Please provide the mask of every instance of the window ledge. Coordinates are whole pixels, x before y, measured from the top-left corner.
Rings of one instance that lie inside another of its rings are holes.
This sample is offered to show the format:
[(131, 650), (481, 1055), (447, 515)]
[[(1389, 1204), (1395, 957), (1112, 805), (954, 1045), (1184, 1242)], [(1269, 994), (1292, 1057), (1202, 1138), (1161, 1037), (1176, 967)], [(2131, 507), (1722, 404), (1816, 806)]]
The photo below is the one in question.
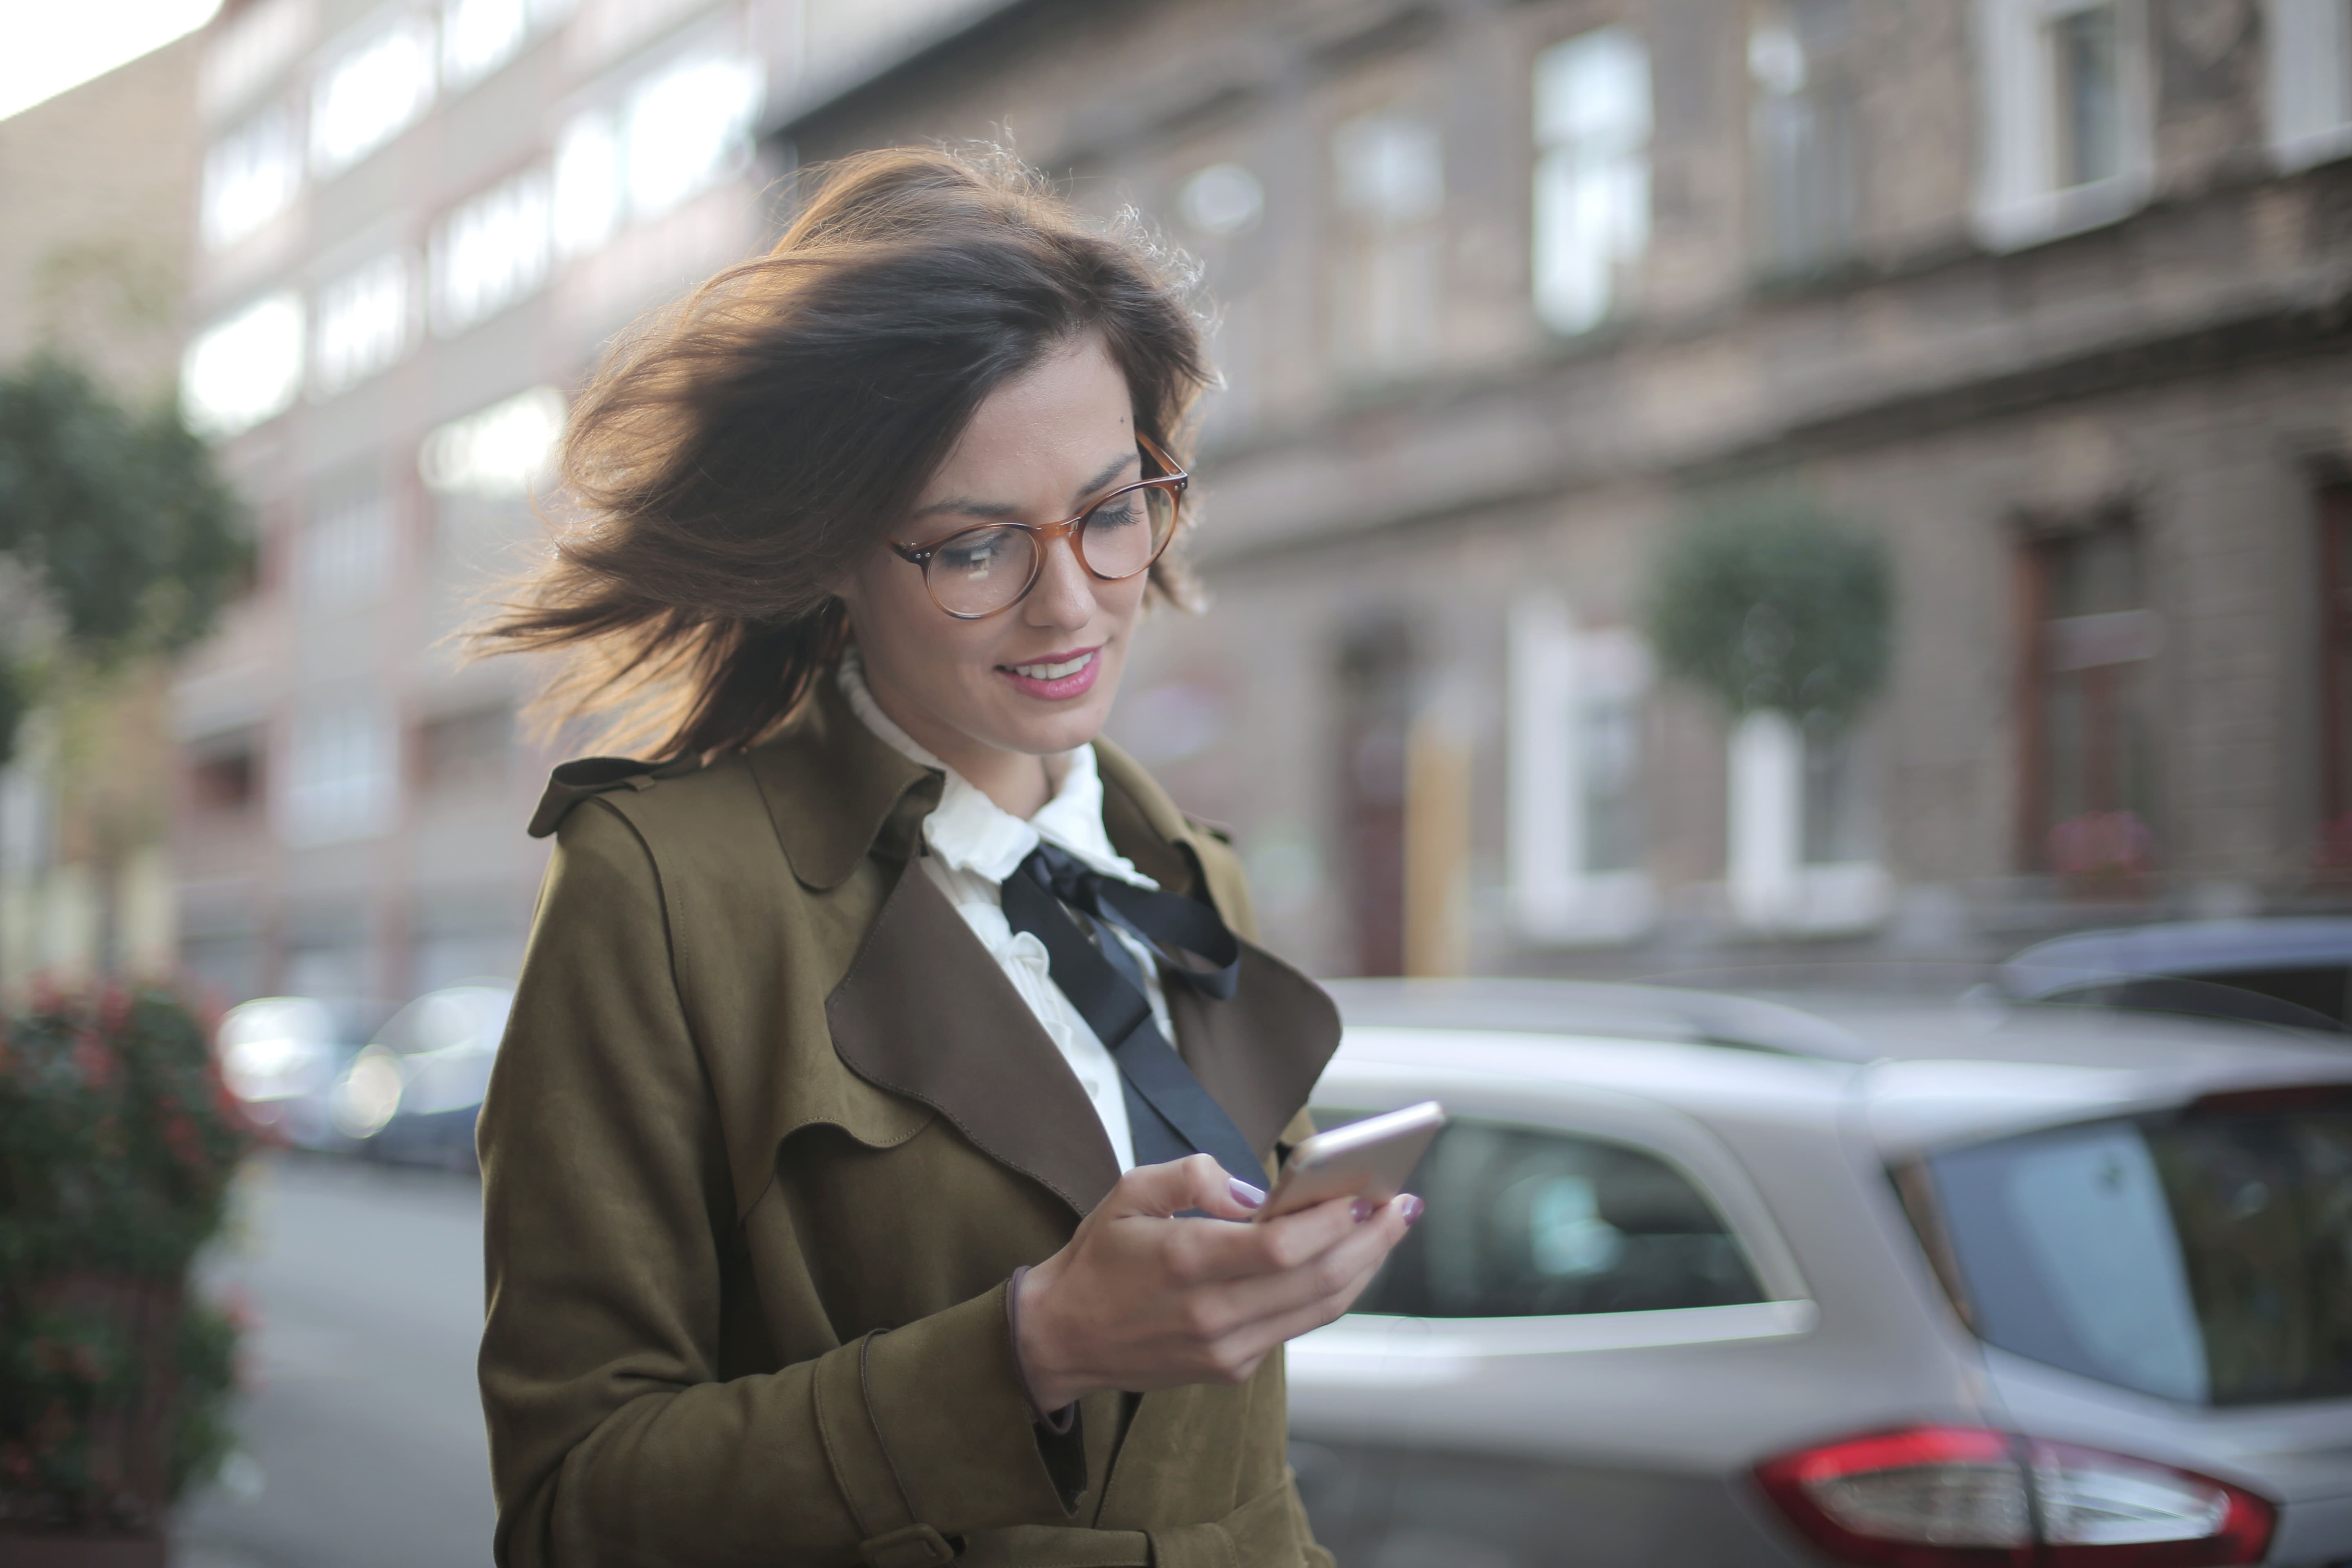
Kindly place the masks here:
[(2275, 167), (2282, 173), (2292, 174), (2352, 155), (2352, 121), (2281, 138), (2272, 142), (2270, 150)]
[(2008, 253), (2118, 223), (2146, 205), (2151, 194), (2151, 183), (2146, 173), (2134, 171), (2078, 187), (2038, 193), (1979, 205), (1974, 222), (1979, 242), (1991, 251)]
[(1518, 889), (1517, 900), (1519, 932), (1528, 942), (1549, 946), (1602, 946), (1630, 942), (1647, 933), (1656, 921), (1658, 900), (1654, 884), (1645, 872), (1625, 871), (1590, 874), (1553, 885)]
[(1733, 880), (1725, 888), (1736, 920), (1748, 930), (1776, 934), (1803, 936), (1847, 934), (1872, 930), (1885, 921), (1892, 907), (1893, 881), (1884, 867), (1874, 861), (1801, 864), (1784, 880), (1777, 879), (1768, 885)]

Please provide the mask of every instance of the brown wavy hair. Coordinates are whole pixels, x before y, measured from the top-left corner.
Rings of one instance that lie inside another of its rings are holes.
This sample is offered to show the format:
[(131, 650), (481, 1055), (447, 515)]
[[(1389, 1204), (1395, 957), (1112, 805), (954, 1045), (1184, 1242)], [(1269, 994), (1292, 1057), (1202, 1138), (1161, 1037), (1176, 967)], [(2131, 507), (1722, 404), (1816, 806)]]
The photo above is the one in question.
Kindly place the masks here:
[[(498, 613), (469, 635), (475, 652), (554, 651), (565, 657), (533, 704), (542, 721), (601, 720), (598, 745), (669, 758), (712, 755), (751, 745), (782, 723), (847, 644), (845, 608), (824, 587), (914, 503), (985, 396), (1073, 338), (1098, 332), (1129, 382), (1138, 429), (1182, 459), (1185, 420), (1210, 375), (1186, 268), (1129, 216), (1105, 226), (1086, 219), (1034, 171), (995, 150), (894, 149), (861, 153), (802, 174), (799, 214), (769, 254), (728, 268), (625, 339), (573, 405), (564, 442), (552, 556), (509, 588)], [(1152, 569), (1151, 597), (1185, 604), (1189, 586), (1171, 554)]]

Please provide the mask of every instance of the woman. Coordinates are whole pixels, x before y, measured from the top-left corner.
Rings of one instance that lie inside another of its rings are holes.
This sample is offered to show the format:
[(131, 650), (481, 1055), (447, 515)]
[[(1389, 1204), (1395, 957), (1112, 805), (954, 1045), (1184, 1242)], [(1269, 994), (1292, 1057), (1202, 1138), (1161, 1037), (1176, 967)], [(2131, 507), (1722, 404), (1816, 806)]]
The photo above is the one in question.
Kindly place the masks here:
[(1157, 1565), (1322, 1563), (1286, 1468), (1281, 1342), (1343, 1313), (1419, 1210), (1339, 1202), (1261, 1225), (1247, 1220), (1338, 1036), (1328, 999), (1256, 947), (1234, 856), (1098, 735), (1146, 599), (1179, 589), (1165, 551), (1181, 516), (1176, 434), (1206, 374), (1193, 322), (1163, 263), (1135, 237), (1091, 229), (1018, 167), (931, 152), (887, 152), (837, 165), (771, 256), (727, 272), (620, 354), (575, 410), (565, 460), (582, 520), (488, 642), (572, 654), (557, 701), (614, 711), (665, 763), (597, 760), (560, 768), (531, 828), (558, 840), (482, 1126), (489, 1308), (481, 1361), (505, 1564)]

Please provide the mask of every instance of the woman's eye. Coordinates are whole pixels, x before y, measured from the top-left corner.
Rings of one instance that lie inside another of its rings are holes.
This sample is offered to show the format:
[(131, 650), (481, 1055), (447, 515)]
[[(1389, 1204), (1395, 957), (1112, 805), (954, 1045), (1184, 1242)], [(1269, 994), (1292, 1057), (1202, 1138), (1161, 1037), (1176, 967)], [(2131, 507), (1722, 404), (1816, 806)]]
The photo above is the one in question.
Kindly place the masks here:
[(940, 567), (955, 573), (972, 575), (984, 574), (993, 568), (1005, 555), (1006, 541), (1001, 531), (956, 540), (940, 548), (937, 559)]
[(1116, 529), (1139, 521), (1139, 509), (1132, 496), (1099, 507), (1088, 515), (1087, 523), (1088, 528)]

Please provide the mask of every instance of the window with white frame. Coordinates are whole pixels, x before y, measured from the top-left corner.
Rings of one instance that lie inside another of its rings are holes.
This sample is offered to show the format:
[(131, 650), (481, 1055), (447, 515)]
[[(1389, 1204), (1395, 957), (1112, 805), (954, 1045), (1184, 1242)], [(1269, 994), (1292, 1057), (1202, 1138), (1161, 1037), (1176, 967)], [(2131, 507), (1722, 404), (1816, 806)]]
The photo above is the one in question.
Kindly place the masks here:
[(555, 247), (565, 257), (587, 254), (604, 246), (625, 223), (658, 217), (750, 165), (753, 137), (766, 92), (764, 68), (749, 56), (701, 55), (674, 62), (637, 83), (614, 108), (587, 110), (572, 118), (560, 135), (553, 173), (552, 219)]
[(1644, 868), (1646, 844), (1643, 805), (1643, 713), (1653, 670), (1646, 645), (1624, 626), (1580, 627), (1567, 608), (1549, 596), (1530, 596), (1514, 607), (1510, 626), (1509, 817), (1513, 899), (1522, 931), (1538, 941), (1567, 942), (1623, 941), (1645, 930), (1655, 915), (1655, 893)]
[(216, 140), (205, 153), (200, 197), (200, 231), (208, 249), (221, 250), (247, 237), (292, 205), (300, 189), (304, 162), (292, 112), (285, 105), (274, 105), (257, 113)]
[(391, 704), (374, 692), (348, 692), (314, 698), (298, 708), (289, 721), (280, 802), (280, 837), (290, 846), (306, 847), (372, 837), (386, 831), (398, 803), (398, 736)]
[(458, 90), (492, 73), (520, 52), (530, 32), (530, 0), (444, 0), (441, 9), (441, 43), (443, 82), (452, 90)]
[(574, 0), (441, 0), (442, 79), (448, 90), (458, 91), (490, 75), (517, 56), (527, 42), (572, 13)]
[(2352, 153), (2352, 5), (2344, 0), (2272, 0), (2268, 19), (2270, 139), (2273, 154), (2282, 168), (2292, 171)]
[(612, 115), (596, 112), (577, 116), (562, 132), (553, 164), (552, 204), (553, 241), (559, 255), (567, 258), (593, 252), (616, 233), (625, 215), (619, 133)]
[(394, 537), (394, 510), (390, 498), (380, 487), (367, 486), (329, 500), (312, 515), (302, 532), (297, 561), (298, 596), (304, 612), (315, 615), (337, 612), (373, 601), (380, 595), (393, 562)]
[(1996, 248), (2011, 248), (2116, 220), (2144, 203), (2150, 189), (2153, 153), (2146, 20), (2140, 0), (1978, 0), (1982, 142), (1976, 217), (1980, 238)]
[(317, 297), (312, 341), (312, 393), (317, 397), (330, 397), (397, 363), (412, 347), (418, 311), (414, 263), (408, 252), (395, 250), (378, 257), (321, 287)]
[(228, 116), (273, 82), (295, 59), (312, 37), (316, 22), (316, 0), (255, 0), (216, 24), (200, 68), (197, 94), (206, 119)]
[(551, 196), (547, 172), (534, 167), (510, 178), (450, 212), (437, 226), (430, 246), (431, 313), (435, 331), (444, 336), (459, 333), (530, 295), (547, 279), (551, 263)]
[(1760, 709), (1737, 720), (1729, 739), (1727, 892), (1734, 917), (1754, 931), (1794, 934), (1822, 934), (1867, 929), (1884, 919), (1891, 904), (1892, 884), (1875, 852), (1876, 824), (1862, 735), (1848, 729), (1804, 723), (1781, 711)]
[(497, 499), (523, 497), (550, 472), (562, 434), (567, 409), (563, 394), (553, 386), (540, 385), (526, 389), (467, 416), (436, 427), (419, 447), (419, 474), (436, 495)]
[(310, 112), (310, 154), (314, 172), (322, 179), (333, 177), (392, 140), (425, 113), (435, 98), (436, 80), (433, 26), (429, 19), (396, 5), (388, 8), (350, 37), (320, 70), (312, 88)]
[(1533, 79), (1535, 161), (1532, 199), (1532, 276), (1534, 304), (1540, 318), (1555, 331), (1570, 336), (1591, 329), (1619, 308), (1650, 240), (1651, 84), (1647, 50), (1638, 37), (1621, 25), (1591, 30), (1549, 47), (1537, 57)]
[(745, 58), (715, 57), (679, 62), (648, 79), (630, 94), (624, 111), (625, 182), (631, 215), (640, 219), (656, 216), (745, 167), (751, 154), (751, 135), (764, 100), (764, 74), (757, 61)]
[(195, 337), (183, 358), (182, 405), (191, 427), (209, 438), (223, 439), (265, 422), (289, 408), (300, 391), (304, 366), (305, 318), (299, 297), (284, 289), (259, 299), (212, 324)]
[(1346, 370), (1375, 375), (1402, 374), (1426, 363), (1436, 352), (1444, 233), (1438, 222), (1445, 196), (1443, 144), (1438, 128), (1426, 115), (1404, 109), (1388, 109), (1352, 117), (1335, 128), (1330, 145), (1335, 195), (1345, 233), (1335, 257), (1339, 271), (1333, 292), (1335, 360)]
[(1782, 5), (1759, 12), (1749, 32), (1748, 57), (1751, 84), (1750, 145), (1755, 174), (1758, 248), (1762, 264), (1771, 272), (1792, 275), (1820, 268), (1851, 255), (1856, 237), (1858, 178), (1854, 99), (1843, 58), (1853, 26), (1852, 0), (1782, 0)]

